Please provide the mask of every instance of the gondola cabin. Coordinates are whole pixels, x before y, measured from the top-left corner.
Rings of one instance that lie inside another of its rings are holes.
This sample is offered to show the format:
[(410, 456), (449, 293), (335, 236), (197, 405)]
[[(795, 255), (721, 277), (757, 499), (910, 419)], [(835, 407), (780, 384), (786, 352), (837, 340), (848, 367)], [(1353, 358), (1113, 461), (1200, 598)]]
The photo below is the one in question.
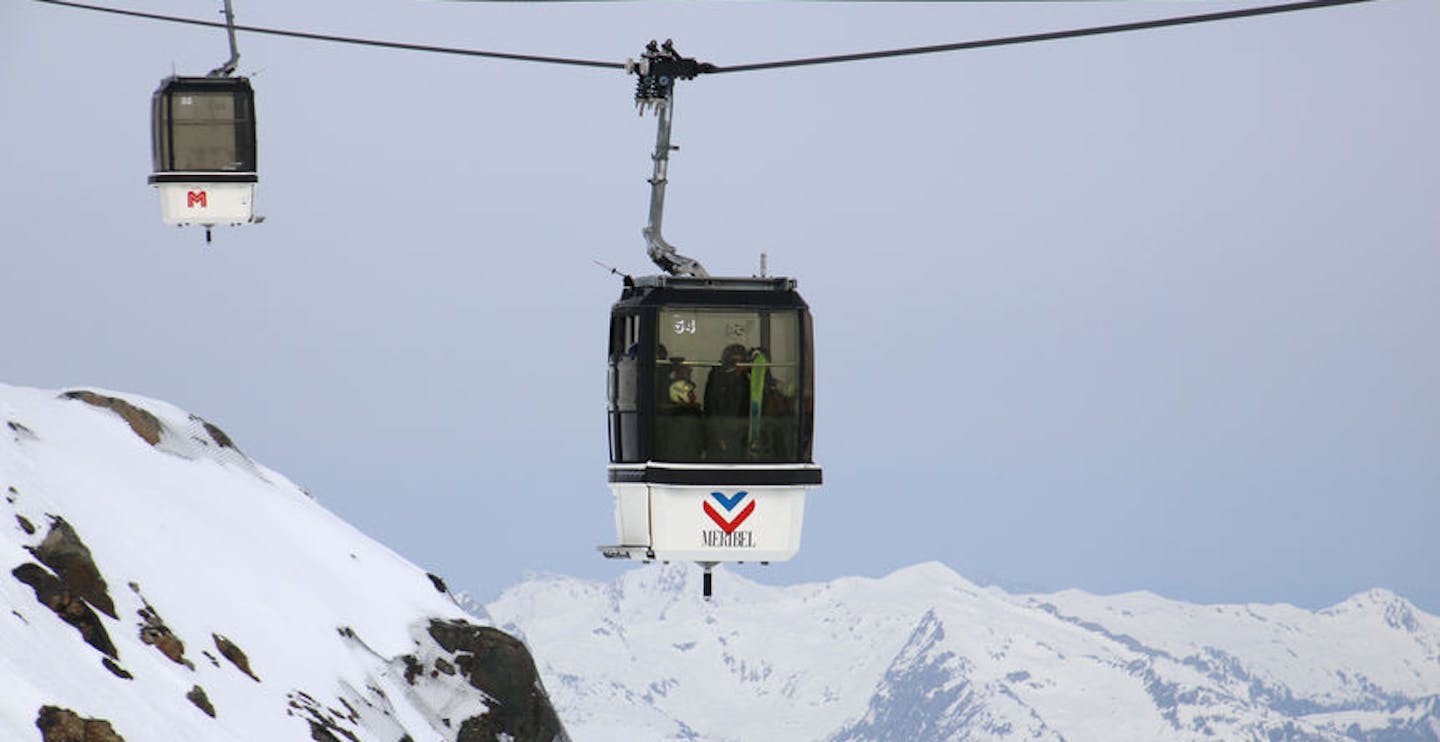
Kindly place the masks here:
[(610, 457), (609, 480), (614, 497), (618, 545), (600, 548), (607, 557), (663, 561), (684, 560), (703, 563), (786, 560), (798, 553), (806, 493), (821, 484), (821, 470), (812, 460), (813, 402), (812, 332), (809, 309), (790, 278), (699, 278), (660, 275), (629, 280), (611, 312), (608, 391)]
[(256, 139), (253, 90), (247, 77), (171, 77), (163, 81), (152, 98), (153, 170), (148, 181), (159, 189), (163, 220), (168, 224), (213, 226), (223, 224), (235, 225), (254, 221), (254, 195), (257, 182)]

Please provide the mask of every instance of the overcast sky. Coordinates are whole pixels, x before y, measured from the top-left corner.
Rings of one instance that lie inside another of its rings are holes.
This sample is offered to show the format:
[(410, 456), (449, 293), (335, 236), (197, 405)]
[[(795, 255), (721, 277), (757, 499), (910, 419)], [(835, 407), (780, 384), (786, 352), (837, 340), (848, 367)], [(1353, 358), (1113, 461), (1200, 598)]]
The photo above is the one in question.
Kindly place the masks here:
[[(765, 251), (772, 273), (796, 276), (816, 316), (818, 459), (826, 484), (808, 499), (803, 550), (790, 564), (737, 568), (760, 581), (787, 583), (883, 573), (918, 561), (941, 560), (972, 580), (1022, 590), (1149, 591), (1196, 602), (1286, 602), (1319, 609), (1367, 587), (1388, 587), (1440, 613), (1440, 43), (1440, 2), (1383, 1), (1212, 25), (866, 63), (705, 77), (679, 86), (665, 236), (717, 274), (751, 274)], [(533, 571), (608, 579), (626, 567), (593, 551), (615, 540), (605, 469), (605, 330), (620, 284), (591, 261), (650, 274), (642, 239), (655, 120), (634, 114), (632, 80), (617, 72), (378, 50), (241, 34), (241, 68), (258, 91), (261, 225), (203, 231), (163, 226), (149, 174), (149, 95), (167, 74), (204, 74), (227, 56), (223, 33), (13, 0), (0, 0), (0, 228), (4, 306), (0, 382), (49, 388), (92, 386), (166, 399), (221, 425), (250, 456), (284, 473), (366, 532), (483, 601)], [(668, 36), (683, 53), (720, 64), (976, 39), (1235, 7), (1228, 3), (436, 3), (401, 0), (236, 0), (239, 23), (453, 46), (620, 61)], [(219, 1), (133, 0), (122, 7), (216, 19)]]

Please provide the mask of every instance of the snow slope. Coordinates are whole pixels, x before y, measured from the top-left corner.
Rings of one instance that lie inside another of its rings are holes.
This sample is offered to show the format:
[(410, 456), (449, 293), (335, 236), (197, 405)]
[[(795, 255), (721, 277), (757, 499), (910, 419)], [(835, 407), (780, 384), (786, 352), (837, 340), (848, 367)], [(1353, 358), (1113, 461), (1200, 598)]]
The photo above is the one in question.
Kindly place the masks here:
[[(333, 516), (284, 477), (248, 459), (217, 427), (163, 402), (107, 392), (84, 395), (0, 386), (0, 740), (36, 740), (43, 707), (57, 707), (106, 722), (125, 740), (313, 740), (341, 742), (565, 738), (539, 680), (551, 691), (559, 714), (579, 740), (947, 740), (1015, 738), (1085, 740), (1294, 739), (1440, 740), (1440, 621), (1384, 589), (1365, 592), (1318, 613), (1282, 605), (1193, 605), (1143, 593), (1016, 595), (974, 585), (938, 563), (917, 565), (885, 577), (783, 587), (763, 586), (720, 569), (713, 601), (700, 599), (700, 570), (690, 565), (648, 566), (628, 571), (611, 584), (542, 576), (512, 587), (473, 619), (429, 575)], [(525, 638), (541, 659), (539, 679), (523, 646), (480, 625), (487, 622)]]
[(492, 622), (526, 639), (541, 659), (541, 674), (576, 739), (863, 740), (1064, 739), (1068, 740), (1311, 739), (1440, 740), (1440, 621), (1385, 590), (1369, 591), (1318, 613), (1283, 605), (1192, 605), (1142, 593), (1102, 597), (1071, 590), (1051, 595), (1015, 595), (976, 586), (942, 565), (930, 562), (885, 577), (783, 587), (762, 586), (725, 570), (717, 573), (714, 600), (700, 599), (700, 570), (688, 565), (649, 566), (626, 573), (611, 585), (558, 577), (538, 577), (516, 586), (485, 608)]
[[(107, 722), (126, 740), (432, 740), (476, 739), (474, 719), (487, 713), (487, 696), (463, 681), (465, 656), (437, 645), (435, 625), (455, 627), (470, 617), (423, 571), (334, 516), (284, 477), (246, 458), (217, 427), (163, 402), (104, 391), (85, 402), (48, 391), (0, 385), (0, 491), (5, 497), (0, 534), (0, 740), (41, 739), (35, 722), (42, 706), (56, 706)], [(113, 616), (105, 615), (105, 595), (77, 601), (69, 591), (42, 592), (36, 585), (66, 577), (59, 559), (41, 560), (48, 534), (68, 529), (84, 543), (108, 590)], [(115, 648), (110, 658), (43, 602), (95, 617)], [(224, 654), (227, 642), (244, 653), (250, 674)], [(195, 700), (197, 687), (213, 710), (213, 717)], [(470, 719), (472, 736), (459, 734)]]

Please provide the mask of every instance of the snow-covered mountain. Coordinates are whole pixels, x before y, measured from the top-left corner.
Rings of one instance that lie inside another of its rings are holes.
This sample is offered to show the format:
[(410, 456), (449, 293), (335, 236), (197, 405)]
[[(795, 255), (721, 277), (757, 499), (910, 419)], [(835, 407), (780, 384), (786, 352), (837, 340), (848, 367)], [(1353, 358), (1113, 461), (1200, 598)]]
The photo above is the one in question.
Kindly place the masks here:
[(824, 584), (772, 587), (753, 583), (729, 571), (716, 572), (714, 599), (702, 600), (699, 569), (688, 565), (651, 566), (626, 573), (612, 585), (546, 576), (515, 586), (484, 608), (495, 625), (527, 639), (558, 712), (578, 740), (978, 740), (1001, 739), (1096, 740), (1440, 740), (1440, 621), (1385, 590), (1371, 590), (1317, 613), (1285, 605), (1194, 605), (1143, 593), (1101, 597), (1075, 591), (1044, 595), (1015, 595), (974, 585), (939, 563), (909, 567), (881, 579), (847, 578)]
[(441, 582), (338, 519), (284, 477), (248, 459), (217, 426), (160, 401), (96, 391), (53, 392), (0, 385), (0, 568), (0, 740), (59, 742), (233, 741), (408, 742), (565, 738), (522, 643), (473, 619), (457, 605)]
[(1142, 593), (1099, 597), (1076, 591), (1019, 596), (969, 583), (941, 564), (922, 564), (879, 579), (848, 578), (822, 584), (771, 588), (720, 569), (712, 601), (700, 598), (700, 569), (686, 564), (633, 568), (610, 584), (547, 576), (520, 583), (472, 616), (455, 603), (440, 581), (338, 519), (288, 480), (246, 457), (218, 427), (163, 402), (103, 391), (48, 391), (0, 386), (0, 739), (50, 742), (241, 741), (395, 742), (564, 739), (566, 728), (578, 740), (981, 740), (1019, 738), (1084, 740), (1295, 739), (1440, 740), (1440, 620), (1384, 590), (1371, 590), (1317, 613), (1283, 605), (1193, 605)]

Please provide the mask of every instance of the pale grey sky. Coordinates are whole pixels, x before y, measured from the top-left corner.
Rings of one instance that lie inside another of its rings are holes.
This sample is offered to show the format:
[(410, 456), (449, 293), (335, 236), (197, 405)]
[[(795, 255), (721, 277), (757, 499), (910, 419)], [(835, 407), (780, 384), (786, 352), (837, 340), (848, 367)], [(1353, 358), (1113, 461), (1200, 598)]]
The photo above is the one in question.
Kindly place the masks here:
[[(796, 276), (817, 318), (817, 456), (827, 483), (809, 499), (803, 550), (791, 564), (739, 568), (764, 582), (816, 581), (939, 559), (973, 580), (1024, 589), (1142, 590), (1200, 602), (1289, 602), (1316, 609), (1370, 586), (1388, 587), (1440, 613), (1440, 139), (1440, 5), (1430, 0), (1380, 0), (1360, 5), (1205, 26), (877, 62), (701, 78), (679, 87), (665, 235), (716, 273), (750, 274), (767, 251), (772, 272)], [(620, 286), (591, 260), (648, 274), (642, 239), (655, 120), (634, 116), (633, 81), (620, 73), (385, 51), (241, 34), (241, 68), (258, 91), (261, 225), (218, 230), (209, 248), (199, 230), (165, 227), (149, 186), (149, 94), (169, 73), (204, 74), (227, 56), (222, 33), (10, 0), (0, 8), (0, 239), (6, 312), (0, 382), (42, 387), (97, 386), (170, 400), (223, 426), (249, 454), (292, 478), (369, 534), (484, 600), (533, 570), (608, 579), (624, 567), (593, 552), (614, 537), (605, 471), (604, 360), (607, 311)], [(235, 0), (239, 23), (425, 43), (623, 61), (651, 38), (673, 38), (681, 52), (720, 64), (965, 40), (1244, 6), (1230, 3), (435, 3), (406, 0)], [(216, 18), (219, 3), (154, 0), (121, 7)]]

